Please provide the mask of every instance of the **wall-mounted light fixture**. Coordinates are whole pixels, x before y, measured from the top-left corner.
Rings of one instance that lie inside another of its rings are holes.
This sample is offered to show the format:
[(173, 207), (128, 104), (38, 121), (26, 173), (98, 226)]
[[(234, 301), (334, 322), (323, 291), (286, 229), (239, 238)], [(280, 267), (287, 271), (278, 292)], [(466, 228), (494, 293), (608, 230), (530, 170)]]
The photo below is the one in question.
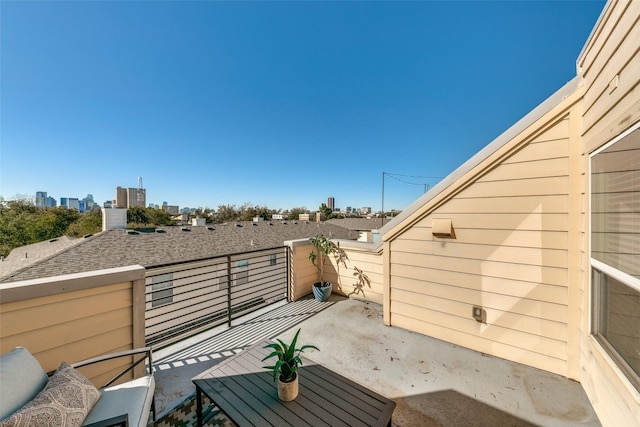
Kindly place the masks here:
[(480, 306), (473, 306), (472, 311), (472, 315), (475, 320), (481, 323), (487, 324), (486, 323), (487, 317), (486, 310), (484, 309)]
[(439, 238), (448, 238), (455, 239), (455, 232), (450, 218), (438, 218), (432, 220), (432, 236)]

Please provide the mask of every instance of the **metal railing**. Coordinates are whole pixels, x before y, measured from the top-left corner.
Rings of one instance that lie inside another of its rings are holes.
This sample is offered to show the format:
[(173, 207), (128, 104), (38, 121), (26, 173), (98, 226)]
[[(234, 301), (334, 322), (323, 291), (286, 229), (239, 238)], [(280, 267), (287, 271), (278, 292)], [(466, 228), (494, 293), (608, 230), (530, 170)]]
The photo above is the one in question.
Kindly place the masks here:
[(226, 323), (230, 326), (233, 320), (270, 304), (287, 299), (289, 273), (289, 255), (287, 246), (248, 252), (232, 254), (220, 257), (153, 267), (147, 270), (145, 292), (145, 327), (146, 345), (164, 346), (200, 332)]

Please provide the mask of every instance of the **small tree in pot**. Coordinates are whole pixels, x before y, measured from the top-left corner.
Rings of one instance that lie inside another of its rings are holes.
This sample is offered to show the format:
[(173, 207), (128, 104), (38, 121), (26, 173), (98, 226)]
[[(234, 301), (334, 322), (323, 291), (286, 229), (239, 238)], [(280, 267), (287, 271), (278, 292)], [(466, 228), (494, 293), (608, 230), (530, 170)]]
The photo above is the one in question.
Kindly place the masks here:
[(319, 301), (326, 301), (330, 296), (332, 289), (332, 283), (324, 281), (324, 266), (327, 256), (339, 252), (339, 246), (328, 238), (321, 234), (319, 234), (309, 239), (315, 250), (311, 251), (308, 257), (320, 273), (320, 282), (313, 283), (313, 291), (315, 298)]
[(278, 338), (278, 343), (269, 344), (263, 348), (272, 348), (273, 352), (261, 360), (263, 361), (276, 356), (278, 360), (274, 366), (266, 366), (263, 368), (273, 370), (273, 375), (274, 381), (278, 380), (278, 397), (284, 401), (291, 401), (298, 395), (298, 365), (302, 365), (302, 361), (299, 355), (306, 349), (312, 348), (319, 351), (318, 348), (312, 345), (305, 345), (300, 348), (295, 348), (300, 330), (299, 328), (289, 346)]

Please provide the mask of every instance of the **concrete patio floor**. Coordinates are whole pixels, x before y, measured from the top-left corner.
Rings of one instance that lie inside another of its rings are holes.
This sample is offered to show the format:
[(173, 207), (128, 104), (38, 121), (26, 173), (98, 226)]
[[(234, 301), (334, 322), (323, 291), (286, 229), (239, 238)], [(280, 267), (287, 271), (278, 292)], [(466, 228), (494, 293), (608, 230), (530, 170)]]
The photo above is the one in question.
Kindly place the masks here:
[[(395, 426), (601, 426), (580, 384), (556, 375), (483, 354), (402, 329), (383, 325), (381, 305), (333, 296), (328, 303), (318, 303), (312, 300), (291, 303), (277, 309), (277, 313), (289, 313), (276, 316), (264, 315), (218, 334), (193, 340), (156, 352), (156, 401), (160, 414), (196, 392), (190, 378), (248, 346), (265, 338), (279, 337), (288, 343), (297, 329), (301, 328), (299, 345), (312, 344), (320, 348), (303, 353), (306, 357), (394, 400), (397, 404), (392, 421)], [(304, 365), (299, 373), (304, 376)]]

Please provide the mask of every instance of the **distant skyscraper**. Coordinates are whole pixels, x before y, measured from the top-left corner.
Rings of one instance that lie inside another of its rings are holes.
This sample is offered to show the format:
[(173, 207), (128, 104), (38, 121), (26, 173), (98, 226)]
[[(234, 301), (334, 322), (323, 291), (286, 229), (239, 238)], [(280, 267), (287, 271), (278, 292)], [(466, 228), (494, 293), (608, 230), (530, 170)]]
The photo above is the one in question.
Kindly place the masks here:
[(36, 207), (43, 207), (47, 206), (45, 204), (47, 196), (47, 192), (39, 191), (37, 192), (36, 193)]
[(68, 208), (71, 209), (75, 209), (79, 211), (80, 213), (80, 202), (78, 198), (67, 198)]
[(115, 188), (115, 196), (114, 203), (117, 207), (124, 208), (128, 208), (127, 199), (127, 189), (119, 186)]
[(123, 188), (119, 186), (115, 190), (115, 197), (114, 202), (117, 207), (127, 209), (134, 206), (145, 207), (146, 205), (146, 189), (142, 188)]
[(335, 208), (335, 201), (334, 197), (328, 197), (327, 202), (327, 207), (333, 211)]

